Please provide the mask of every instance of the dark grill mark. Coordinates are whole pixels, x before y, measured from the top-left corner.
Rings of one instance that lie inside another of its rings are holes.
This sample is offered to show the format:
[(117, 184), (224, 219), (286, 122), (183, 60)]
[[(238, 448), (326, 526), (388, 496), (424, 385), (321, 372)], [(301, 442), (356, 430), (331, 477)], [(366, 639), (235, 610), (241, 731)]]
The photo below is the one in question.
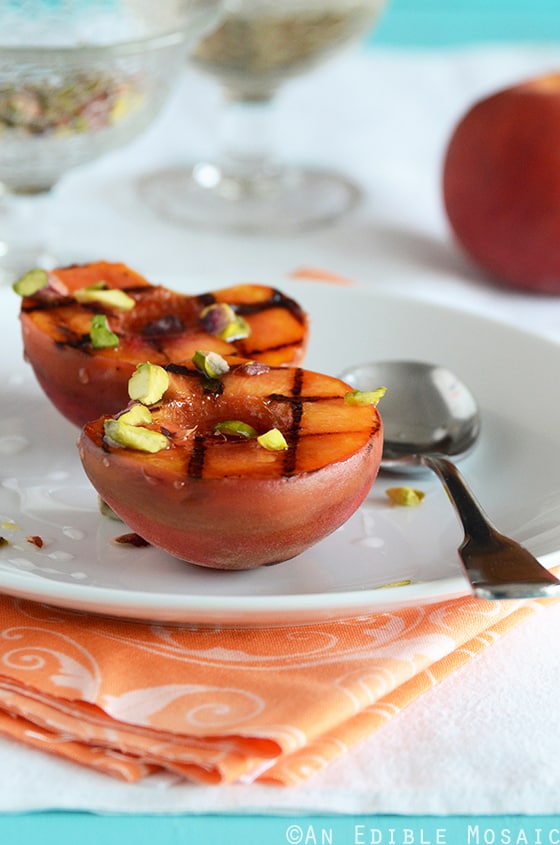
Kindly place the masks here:
[(169, 373), (174, 374), (186, 379), (190, 379), (191, 381), (200, 383), (203, 377), (201, 373), (197, 370), (182, 364), (171, 363), (163, 364), (163, 368)]
[(274, 308), (283, 308), (289, 311), (300, 323), (304, 323), (306, 318), (305, 312), (297, 302), (274, 288), (270, 297), (266, 300), (259, 302), (251, 303), (231, 304), (234, 311), (242, 316), (249, 316), (255, 314)]
[(62, 333), (66, 333), (68, 336), (68, 340), (59, 340), (55, 341), (56, 348), (64, 348), (68, 347), (76, 349), (82, 349), (87, 352), (91, 352), (91, 349), (86, 348), (91, 343), (91, 338), (89, 334), (77, 335), (70, 332), (65, 326), (56, 326)]
[(145, 294), (150, 292), (159, 287), (158, 285), (131, 285), (133, 286), (122, 287), (122, 290), (130, 294), (138, 293), (139, 294)]
[[(67, 340), (59, 340), (53, 341), (58, 348), (69, 348), (80, 349), (91, 356), (95, 351), (91, 345), (91, 335), (85, 334), (80, 336), (73, 334), (64, 326), (57, 326), (61, 333), (65, 333), (69, 336)], [(145, 343), (158, 352), (162, 352), (160, 339), (156, 337), (144, 338)], [(122, 339), (122, 334), (116, 333)]]
[(303, 395), (295, 396), (289, 396), (282, 394), (271, 393), (273, 394), (268, 394), (268, 399), (276, 402), (290, 404), (294, 405), (300, 403), (313, 403), (326, 401), (330, 401), (334, 399), (341, 399), (340, 394), (325, 395), (317, 396), (314, 395), (310, 396)]
[(34, 298), (36, 299), (30, 298), (22, 303), (21, 308), (22, 312), (27, 313), (32, 313), (36, 311), (46, 311), (61, 307), (71, 306), (76, 304), (76, 300), (72, 297), (62, 297), (58, 294), (52, 297), (46, 296)]
[(292, 410), (292, 417), (290, 427), (286, 434), (286, 440), (288, 444), (288, 448), (285, 453), (283, 467), (283, 474), (287, 476), (293, 475), (296, 470), (297, 462), (297, 448), (299, 440), (300, 428), (304, 405), (301, 395), (304, 374), (301, 368), (294, 369), (294, 377), (292, 386), (290, 399)]
[(187, 473), (190, 478), (201, 479), (203, 474), (206, 449), (206, 438), (202, 435), (199, 434), (194, 436), (194, 444), (187, 469)]
[(188, 368), (187, 366), (179, 364), (170, 363), (165, 365), (164, 369), (168, 372), (178, 375), (192, 377), (200, 375), (191, 368)]

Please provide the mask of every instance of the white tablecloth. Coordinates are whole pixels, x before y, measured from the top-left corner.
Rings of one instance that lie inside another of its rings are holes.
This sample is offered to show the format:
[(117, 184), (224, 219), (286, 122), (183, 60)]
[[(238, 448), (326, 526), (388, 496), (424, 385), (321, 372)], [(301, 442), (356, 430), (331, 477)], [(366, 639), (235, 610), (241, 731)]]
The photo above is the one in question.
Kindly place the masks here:
[[(68, 176), (58, 187), (53, 211), (60, 254), (67, 260), (104, 258), (125, 261), (154, 280), (181, 275), (200, 281), (200, 290), (241, 281), (273, 282), (300, 265), (322, 267), (376, 287), (389, 289), (491, 315), (560, 340), (560, 299), (510, 292), (487, 283), (459, 252), (449, 236), (440, 198), (440, 158), (455, 120), (475, 98), (494, 89), (560, 65), (559, 47), (504, 46), (431, 51), (374, 50), (345, 57), (286, 87), (278, 99), (275, 118), (278, 148), (285, 156), (339, 166), (363, 185), (365, 195), (361, 206), (334, 227), (292, 238), (222, 236), (181, 228), (159, 219), (139, 202), (135, 189), (135, 177), (164, 163), (186, 161), (208, 149), (215, 134), (219, 99), (213, 84), (188, 70), (156, 125), (134, 144)], [(129, 786), (7, 741), (0, 741), (0, 811), (54, 808), (143, 812), (325, 812), (429, 814), (560, 813), (560, 686), (560, 606), (536, 614), (461, 670), (422, 697), (363, 744), (300, 789), (282, 789), (260, 786), (194, 787), (159, 777)]]

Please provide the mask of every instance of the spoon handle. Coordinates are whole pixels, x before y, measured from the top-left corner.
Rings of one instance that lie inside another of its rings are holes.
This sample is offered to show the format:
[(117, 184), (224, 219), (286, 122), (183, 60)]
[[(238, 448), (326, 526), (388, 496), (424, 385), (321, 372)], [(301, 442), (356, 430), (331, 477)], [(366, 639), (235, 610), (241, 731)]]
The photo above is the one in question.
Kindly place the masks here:
[(489, 521), (455, 465), (444, 457), (424, 455), (418, 458), (419, 462), (436, 473), (442, 482), (465, 530), (465, 537), (458, 551), (466, 573), (472, 585), (474, 594), (478, 597), (488, 599), (515, 599), (543, 597), (560, 594), (560, 582), (521, 545), (500, 533)]

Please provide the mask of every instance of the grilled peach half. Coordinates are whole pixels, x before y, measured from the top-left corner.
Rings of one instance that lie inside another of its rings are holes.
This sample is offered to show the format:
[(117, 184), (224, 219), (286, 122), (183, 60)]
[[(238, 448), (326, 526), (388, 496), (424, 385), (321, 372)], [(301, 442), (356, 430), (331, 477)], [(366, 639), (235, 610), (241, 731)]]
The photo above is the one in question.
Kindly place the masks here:
[(119, 415), (90, 422), (83, 428), (78, 444), (84, 470), (100, 496), (131, 530), (154, 546), (190, 563), (222, 570), (250, 569), (291, 559), (341, 526), (361, 505), (377, 475), (382, 451), (382, 423), (374, 401), (354, 403), (355, 393), (340, 379), (298, 368), (275, 367), (228, 358), (228, 372), (207, 376), (192, 364), (167, 366), (164, 370), (168, 386), (160, 400), (147, 405), (135, 400)]
[(275, 289), (264, 285), (242, 284), (198, 295), (181, 294), (159, 285), (154, 285), (123, 264), (97, 262), (57, 269), (48, 273), (36, 270), (30, 273), (43, 278), (44, 285), (31, 294), (25, 295), (25, 284), (20, 287), (23, 295), (20, 314), (24, 351), (44, 392), (63, 415), (78, 426), (105, 413), (116, 413), (128, 400), (127, 383), (137, 364), (147, 360), (155, 364), (178, 363), (191, 358), (197, 348), (240, 356), (274, 365), (294, 365), (302, 362), (308, 335), (307, 316), (296, 302)]

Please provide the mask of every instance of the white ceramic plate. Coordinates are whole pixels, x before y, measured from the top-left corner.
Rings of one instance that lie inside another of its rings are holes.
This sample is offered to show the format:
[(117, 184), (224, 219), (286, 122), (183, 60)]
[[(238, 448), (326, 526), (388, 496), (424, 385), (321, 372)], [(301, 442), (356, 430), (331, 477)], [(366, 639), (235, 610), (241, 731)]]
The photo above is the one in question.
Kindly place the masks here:
[[(6, 593), (76, 610), (158, 622), (252, 626), (298, 624), (360, 615), (446, 600), (469, 593), (455, 550), (462, 537), (458, 521), (438, 481), (430, 476), (414, 482), (427, 493), (420, 508), (392, 507), (383, 490), (396, 479), (379, 478), (362, 508), (347, 524), (314, 548), (289, 562), (248, 572), (221, 573), (184, 564), (152, 548), (139, 549), (115, 544), (112, 539), (127, 529), (99, 515), (96, 495), (83, 475), (75, 444), (77, 431), (54, 411), (36, 384), (30, 367), (22, 362), (16, 295), (0, 289), (0, 378), (3, 386), (0, 416), (0, 532), (10, 543), (0, 548), (0, 589)], [(306, 367), (335, 374), (351, 364), (371, 359), (410, 357), (446, 364), (472, 387), (481, 404), (483, 425), (480, 445), (463, 463), (463, 470), (489, 513), (502, 529), (526, 544), (547, 566), (560, 562), (560, 405), (557, 394), (560, 346), (495, 322), (413, 300), (374, 293), (366, 289), (300, 281), (280, 283), (281, 289), (297, 298), (312, 316), (312, 333)], [(33, 534), (45, 539), (39, 549), (25, 539)], [(410, 584), (388, 587), (384, 585), (404, 580)]]

